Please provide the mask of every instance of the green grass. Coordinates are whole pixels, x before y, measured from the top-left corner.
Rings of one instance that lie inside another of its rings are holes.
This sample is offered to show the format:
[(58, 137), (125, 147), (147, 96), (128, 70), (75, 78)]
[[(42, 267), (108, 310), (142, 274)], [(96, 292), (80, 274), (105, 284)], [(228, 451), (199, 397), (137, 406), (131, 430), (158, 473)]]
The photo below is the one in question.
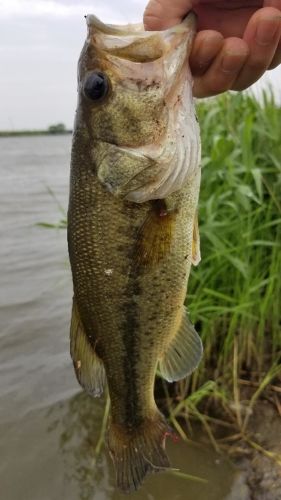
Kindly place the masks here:
[(210, 365), (214, 361), (219, 370), (226, 371), (233, 354), (234, 338), (238, 340), (240, 365), (251, 369), (254, 365), (261, 370), (267, 365), (268, 356), (274, 361), (281, 346), (281, 197), (281, 109), (276, 107), (272, 99), (264, 98), (263, 107), (248, 95), (226, 95), (202, 104), (198, 108), (201, 127), (203, 151), (203, 170), (199, 209), (202, 261), (199, 267), (192, 270), (187, 301), (194, 321), (200, 321), (201, 331), (206, 351), (204, 363)]
[(202, 260), (199, 267), (192, 269), (186, 301), (191, 317), (202, 337), (205, 352), (201, 365), (187, 384), (178, 384), (177, 389), (183, 401), (192, 410), (189, 393), (191, 387), (193, 391), (192, 397), (196, 398), (211, 380), (216, 383), (204, 397), (224, 398), (224, 405), (239, 398), (239, 377), (243, 374), (250, 379), (255, 372), (255, 380), (261, 381), (273, 368), (274, 378), (281, 372), (280, 360), (281, 350), (281, 138), (281, 109), (276, 106), (272, 97), (265, 95), (261, 104), (248, 94), (225, 94), (217, 98), (203, 102), (197, 106), (202, 138), (202, 181), (199, 208), (199, 222)]

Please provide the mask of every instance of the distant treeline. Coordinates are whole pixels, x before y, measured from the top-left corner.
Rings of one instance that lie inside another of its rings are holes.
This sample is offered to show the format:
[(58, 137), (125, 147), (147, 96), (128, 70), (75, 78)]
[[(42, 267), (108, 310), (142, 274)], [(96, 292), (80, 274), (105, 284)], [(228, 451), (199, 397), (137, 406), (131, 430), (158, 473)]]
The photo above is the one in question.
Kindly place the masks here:
[(47, 128), (49, 129), (37, 130), (18, 130), (0, 131), (0, 137), (26, 136), (48, 135), (50, 135), (71, 134), (72, 130), (67, 129), (65, 125), (63, 123), (59, 123), (57, 124), (51, 125)]

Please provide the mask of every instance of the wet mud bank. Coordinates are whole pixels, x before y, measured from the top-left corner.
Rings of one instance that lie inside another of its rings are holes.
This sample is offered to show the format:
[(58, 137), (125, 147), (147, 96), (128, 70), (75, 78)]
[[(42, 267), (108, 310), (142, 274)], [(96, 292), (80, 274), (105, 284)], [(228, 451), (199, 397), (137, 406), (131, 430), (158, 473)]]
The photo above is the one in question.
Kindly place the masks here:
[[(231, 491), (225, 500), (281, 500), (281, 415), (278, 411), (278, 401), (276, 406), (265, 400), (262, 400), (257, 402), (248, 422), (244, 435), (233, 435), (233, 444), (229, 435), (229, 441), (225, 438), (226, 445), (222, 448), (228, 455), (236, 470)], [(218, 443), (224, 439), (220, 437)]]
[(250, 441), (241, 440), (228, 450), (233, 456), (234, 461), (236, 465), (241, 471), (239, 480), (237, 484), (237, 488), (242, 488), (241, 493), (245, 496), (236, 496), (242, 500), (281, 500), (281, 416), (274, 406), (267, 401), (259, 401), (256, 406), (250, 419), (247, 430), (247, 438)]

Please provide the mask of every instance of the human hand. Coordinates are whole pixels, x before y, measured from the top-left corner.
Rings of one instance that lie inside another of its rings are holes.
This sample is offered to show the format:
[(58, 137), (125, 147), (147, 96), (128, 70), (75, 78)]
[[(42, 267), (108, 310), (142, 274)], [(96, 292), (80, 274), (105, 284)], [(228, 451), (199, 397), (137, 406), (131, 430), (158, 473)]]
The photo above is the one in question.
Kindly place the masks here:
[(242, 90), (250, 86), (261, 77), (266, 70), (276, 68), (281, 62), (281, 0), (190, 0), (150, 0), (145, 10), (144, 17), (145, 28), (149, 30), (162, 30), (179, 23), (189, 10), (193, 9), (198, 16), (198, 32), (195, 39), (190, 59), (190, 64), (194, 79), (194, 97), (205, 97), (218, 94), (228, 90)]

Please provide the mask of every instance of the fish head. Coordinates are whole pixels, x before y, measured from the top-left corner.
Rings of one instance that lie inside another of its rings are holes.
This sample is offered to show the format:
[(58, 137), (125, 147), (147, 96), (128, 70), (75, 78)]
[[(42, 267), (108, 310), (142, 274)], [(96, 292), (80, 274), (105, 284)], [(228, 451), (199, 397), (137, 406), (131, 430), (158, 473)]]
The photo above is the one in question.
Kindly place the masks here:
[[(145, 31), (142, 24), (118, 26), (104, 24), (92, 15), (87, 16), (88, 36), (80, 57), (78, 69), (78, 86), (79, 96), (78, 117), (86, 125), (93, 144), (93, 155), (100, 180), (109, 190), (126, 198), (131, 201), (142, 202), (158, 198), (163, 198), (180, 188), (187, 176), (181, 170), (188, 170), (187, 159), (183, 151), (186, 147), (184, 136), (199, 135), (198, 126), (193, 124), (195, 119), (192, 94), (192, 79), (189, 68), (188, 61), (196, 28), (196, 19), (194, 14), (190, 13), (181, 24), (161, 32)], [(119, 172), (115, 162), (117, 157), (123, 165), (123, 171)], [(192, 162), (198, 164), (198, 157)]]

